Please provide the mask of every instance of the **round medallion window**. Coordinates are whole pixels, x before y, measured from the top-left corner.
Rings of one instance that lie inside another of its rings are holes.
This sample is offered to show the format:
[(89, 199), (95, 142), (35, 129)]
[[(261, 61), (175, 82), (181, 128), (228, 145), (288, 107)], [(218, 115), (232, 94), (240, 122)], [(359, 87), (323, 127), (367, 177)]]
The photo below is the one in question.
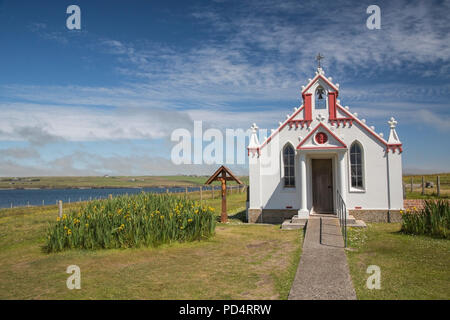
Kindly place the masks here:
[(322, 132), (320, 132), (315, 135), (315, 139), (318, 144), (323, 144), (327, 142), (328, 140), (328, 138), (326, 134)]

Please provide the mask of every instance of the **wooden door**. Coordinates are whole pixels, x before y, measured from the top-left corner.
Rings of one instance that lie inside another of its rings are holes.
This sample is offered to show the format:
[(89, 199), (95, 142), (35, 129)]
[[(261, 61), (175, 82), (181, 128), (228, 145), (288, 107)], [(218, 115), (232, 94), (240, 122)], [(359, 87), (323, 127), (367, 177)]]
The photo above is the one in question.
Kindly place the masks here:
[(332, 167), (332, 159), (312, 159), (312, 179), (313, 205), (315, 213), (333, 213), (333, 190)]

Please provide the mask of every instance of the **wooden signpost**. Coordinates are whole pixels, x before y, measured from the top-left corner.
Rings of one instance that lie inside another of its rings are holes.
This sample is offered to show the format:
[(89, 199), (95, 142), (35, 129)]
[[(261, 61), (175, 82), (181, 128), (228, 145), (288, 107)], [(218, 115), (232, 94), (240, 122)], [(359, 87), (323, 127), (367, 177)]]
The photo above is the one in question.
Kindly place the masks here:
[(227, 167), (223, 166), (221, 166), (206, 182), (205, 184), (208, 185), (210, 184), (214, 181), (220, 181), (221, 183), (222, 205), (221, 218), (221, 222), (223, 223), (227, 222), (228, 219), (226, 205), (226, 199), (227, 191), (226, 182), (229, 181), (234, 181), (239, 184), (241, 185), (242, 183)]

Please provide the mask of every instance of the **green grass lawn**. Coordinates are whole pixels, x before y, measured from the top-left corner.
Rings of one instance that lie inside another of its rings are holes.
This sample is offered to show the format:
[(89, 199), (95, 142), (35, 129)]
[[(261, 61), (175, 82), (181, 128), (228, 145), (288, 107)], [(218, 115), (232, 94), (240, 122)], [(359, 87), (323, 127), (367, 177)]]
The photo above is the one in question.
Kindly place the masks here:
[[(352, 278), (356, 291), (358, 299), (450, 299), (450, 240), (436, 239), (425, 236), (413, 236), (400, 233), (400, 224), (374, 223), (368, 225), (367, 229), (352, 228), (349, 232), (349, 247), (355, 249), (347, 251), (347, 255)], [(381, 290), (369, 290), (366, 286), (366, 281), (369, 276), (366, 272), (368, 265), (378, 265), (381, 269)]]
[[(53, 254), (44, 254), (40, 248), (43, 244), (47, 225), (57, 217), (57, 206), (5, 209), (0, 211), (0, 299), (286, 299), (293, 280), (301, 251), (302, 235), (301, 231), (287, 231), (271, 225), (247, 225), (242, 223), (245, 193), (229, 195), (228, 204), (231, 219), (229, 224), (218, 224), (215, 236), (207, 241), (184, 243), (175, 243), (155, 248), (123, 249), (90, 251), (82, 250), (74, 250)], [(70, 290), (66, 288), (66, 281), (69, 276), (65, 271), (68, 266), (73, 264), (78, 265), (81, 270), (81, 290)], [(213, 206), (220, 214), (220, 199), (208, 200), (207, 204)], [(79, 204), (65, 205), (64, 211), (76, 208)]]
[[(76, 177), (50, 177), (24, 177), (19, 180), (14, 180), (6, 177), (0, 178), (0, 188), (73, 188), (90, 187), (94, 188), (107, 187), (119, 188), (120, 187), (142, 187), (175, 186), (203, 185), (209, 177), (207, 176), (114, 176), (108, 177), (98, 176)], [(248, 177), (238, 177), (244, 184), (248, 184)], [(233, 181), (228, 184), (235, 184)], [(214, 184), (218, 185), (220, 183), (216, 182)]]

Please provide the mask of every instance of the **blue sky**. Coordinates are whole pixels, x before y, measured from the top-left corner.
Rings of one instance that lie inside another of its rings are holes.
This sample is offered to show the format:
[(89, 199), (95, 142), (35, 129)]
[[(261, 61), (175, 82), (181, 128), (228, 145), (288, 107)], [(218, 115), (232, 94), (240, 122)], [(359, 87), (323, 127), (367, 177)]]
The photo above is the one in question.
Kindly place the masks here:
[[(168, 160), (174, 143), (170, 141), (170, 133), (177, 128), (192, 128), (194, 120), (202, 120), (204, 128), (249, 128), (254, 121), (261, 128), (275, 128), (293, 108), (301, 105), (300, 89), (314, 74), (316, 63), (313, 58), (320, 51), (325, 57), (323, 64), (327, 75), (340, 85), (340, 100), (386, 136), (388, 132), (387, 120), (393, 115), (398, 121), (397, 131), (404, 145), (403, 164), (405, 172), (449, 172), (450, 133), (450, 1), (336, 1), (103, 1), (0, 1), (0, 176), (77, 175), (137, 175), (210, 173), (211, 167), (195, 165), (176, 166)], [(66, 7), (75, 3), (81, 7), (81, 30), (67, 30), (66, 25)], [(369, 30), (366, 26), (366, 7), (376, 3), (381, 9), (381, 30)], [(246, 174), (246, 166), (235, 166), (236, 171)]]

